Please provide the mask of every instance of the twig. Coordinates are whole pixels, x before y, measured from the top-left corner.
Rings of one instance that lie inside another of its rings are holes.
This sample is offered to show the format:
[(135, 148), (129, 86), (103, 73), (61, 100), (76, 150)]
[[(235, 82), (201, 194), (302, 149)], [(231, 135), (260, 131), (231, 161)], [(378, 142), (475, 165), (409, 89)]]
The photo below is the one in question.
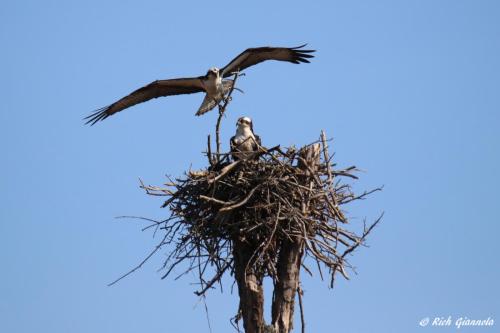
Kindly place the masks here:
[(304, 333), (305, 333), (305, 324), (304, 313), (302, 297), (303, 293), (302, 289), (299, 284), (298, 288), (297, 286), (297, 291), (299, 302), (300, 313), (301, 323), (301, 332)]
[(145, 257), (146, 258), (142, 260), (141, 263), (125, 274), (120, 277), (114, 281), (108, 284), (108, 286), (111, 286), (115, 284), (121, 280), (134, 272), (140, 268), (164, 245), (163, 241), (164, 242), (167, 236), (165, 236), (161, 242), (155, 247), (153, 251), (149, 252), (151, 253)]
[(238, 77), (239, 77), (239, 72), (235, 72), (234, 75), (232, 85), (229, 92), (225, 98), (224, 99), (223, 105), (218, 105), (219, 114), (216, 125), (216, 140), (217, 162), (220, 162), (220, 149), (221, 145), (220, 140), (220, 127), (222, 118), (225, 112), (229, 102), (231, 99), (232, 94), (235, 89), (236, 82)]
[(210, 320), (208, 309), (205, 297), (205, 295), (202, 296), (202, 297), (204, 305), (206, 316), (207, 321), (209, 329), (209, 332), (212, 333), (212, 330)]
[(229, 206), (221, 208), (220, 211), (221, 212), (229, 211), (242, 206), (248, 202), (253, 195), (257, 189), (259, 189), (261, 185), (257, 185), (257, 186), (253, 188), (243, 200), (239, 202)]
[(328, 146), (325, 132), (322, 129), (321, 134), (321, 139), (323, 147), (324, 160), (326, 161), (326, 164), (328, 176), (328, 183), (331, 184), (332, 184), (333, 180), (331, 169), (330, 159), (329, 157)]
[(206, 285), (201, 291), (195, 291), (194, 293), (198, 296), (204, 295), (206, 291), (210, 288), (218, 281), (219, 281), (222, 276), (227, 269), (232, 265), (233, 261), (232, 259), (228, 261), (227, 261), (223, 267), (224, 268), (219, 269), (217, 273)]
[(216, 203), (217, 204), (223, 205), (227, 205), (228, 203), (224, 201), (216, 199), (217, 198), (209, 197), (204, 195), (200, 195), (199, 197), (200, 199)]
[(210, 133), (207, 137), (207, 154), (208, 160), (210, 164), (211, 168), (212, 167), (214, 166), (214, 162), (211, 150), (211, 138)]

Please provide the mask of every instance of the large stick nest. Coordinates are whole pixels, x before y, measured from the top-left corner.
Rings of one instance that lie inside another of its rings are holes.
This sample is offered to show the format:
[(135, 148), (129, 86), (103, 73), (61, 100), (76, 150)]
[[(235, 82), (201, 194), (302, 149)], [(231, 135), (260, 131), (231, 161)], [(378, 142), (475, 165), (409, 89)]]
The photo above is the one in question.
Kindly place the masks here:
[[(349, 184), (342, 180), (346, 178), (356, 179), (354, 166), (338, 171), (329, 156), (327, 144), (323, 135), (323, 140), (300, 150), (292, 148), (282, 150), (279, 146), (258, 152), (252, 159), (233, 162), (219, 163), (201, 171), (189, 171), (183, 178), (171, 180), (162, 187), (141, 185), (149, 194), (167, 196), (164, 206), (170, 208), (171, 216), (163, 221), (154, 221), (153, 226), (165, 231), (162, 240), (146, 260), (163, 246), (170, 245), (169, 253), (164, 263), (165, 278), (177, 267), (182, 267), (180, 276), (192, 271), (199, 277), (200, 289), (196, 293), (201, 296), (216, 283), (220, 281), (225, 271), (234, 272), (233, 251), (235, 241), (251, 244), (254, 251), (248, 268), (262, 276), (277, 277), (276, 262), (282, 241), (302, 242), (305, 256), (317, 262), (320, 273), (323, 278), (322, 267), (327, 269), (332, 287), (337, 272), (348, 278), (346, 271), (349, 265), (345, 257), (363, 243), (367, 235), (378, 222), (380, 218), (357, 234), (346, 228), (348, 222), (342, 209), (347, 203), (363, 198), (377, 189), (357, 195), (353, 193)], [(303, 267), (310, 273), (309, 269), (303, 261)], [(210, 153), (209, 160), (212, 165), (213, 157)]]

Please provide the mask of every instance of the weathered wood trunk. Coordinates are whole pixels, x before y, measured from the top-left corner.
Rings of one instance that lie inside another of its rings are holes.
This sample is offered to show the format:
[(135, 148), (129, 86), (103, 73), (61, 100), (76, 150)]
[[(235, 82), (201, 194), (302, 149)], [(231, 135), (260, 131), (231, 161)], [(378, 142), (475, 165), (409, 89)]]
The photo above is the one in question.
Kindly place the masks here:
[(272, 311), (272, 324), (276, 333), (289, 333), (293, 328), (293, 321), (294, 307), (296, 291), (299, 285), (299, 276), (302, 257), (302, 241), (298, 239), (292, 240), (284, 240), (281, 246), (278, 262), (277, 273), (278, 271), (278, 279), (275, 283), (273, 296)]
[[(289, 333), (293, 328), (293, 318), (296, 292), (299, 286), (300, 278), (300, 271), (304, 245), (301, 238), (296, 237), (291, 239), (284, 239), (281, 244), (277, 266), (278, 279), (275, 282), (272, 307), (272, 325), (276, 333)], [(305, 171), (306, 175), (303, 179), (303, 186), (313, 186), (308, 176), (312, 170), (314, 172), (319, 164), (320, 159), (321, 147), (318, 143), (303, 148), (300, 155), (302, 159), (297, 166)], [(307, 199), (304, 199), (301, 209), (304, 215), (308, 215), (308, 204)]]
[(235, 276), (238, 287), (240, 302), (240, 308), (243, 319), (243, 325), (246, 333), (262, 333), (264, 330), (264, 318), (263, 313), (264, 297), (262, 283), (263, 278), (251, 268), (252, 264), (248, 264), (255, 250), (255, 246), (240, 240), (235, 240), (234, 243), (233, 253), (235, 266)]
[[(290, 239), (286, 238), (281, 240), (277, 263), (277, 278), (274, 282), (274, 288), (272, 304), (272, 328), (275, 333), (289, 333), (293, 328), (293, 321), (295, 298), (299, 284), (300, 271), (304, 245), (302, 238), (297, 237)], [(252, 267), (251, 258), (256, 249), (256, 245), (247, 240), (233, 239), (234, 268), (240, 299), (240, 307), (245, 333), (263, 333), (265, 328), (263, 312), (264, 299), (262, 282), (263, 278), (260, 272), (255, 272)], [(301, 159), (298, 165), (304, 171), (303, 186), (314, 186), (310, 179), (310, 173), (316, 169), (320, 158), (320, 144), (304, 147), (301, 152)], [(308, 215), (308, 199), (304, 198), (301, 209), (304, 215)]]

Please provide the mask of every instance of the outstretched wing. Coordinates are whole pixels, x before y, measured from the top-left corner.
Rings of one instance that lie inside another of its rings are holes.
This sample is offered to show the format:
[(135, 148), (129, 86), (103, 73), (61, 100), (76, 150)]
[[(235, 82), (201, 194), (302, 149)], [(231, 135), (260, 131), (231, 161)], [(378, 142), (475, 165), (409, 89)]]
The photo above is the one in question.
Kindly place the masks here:
[(231, 76), (235, 72), (240, 71), (264, 61), (269, 60), (285, 61), (297, 64), (302, 62), (309, 63), (308, 58), (312, 58), (314, 57), (311, 53), (315, 52), (315, 50), (305, 50), (301, 48), (307, 45), (305, 44), (300, 46), (291, 48), (277, 47), (271, 47), (249, 48), (240, 54), (221, 70), (223, 77)]
[(99, 121), (103, 120), (114, 114), (132, 106), (155, 98), (174, 95), (195, 93), (205, 91), (202, 81), (202, 77), (196, 77), (194, 78), (184, 78), (165, 80), (157, 80), (135, 91), (110, 105), (97, 110), (86, 118), (86, 124), (90, 124), (93, 125)]

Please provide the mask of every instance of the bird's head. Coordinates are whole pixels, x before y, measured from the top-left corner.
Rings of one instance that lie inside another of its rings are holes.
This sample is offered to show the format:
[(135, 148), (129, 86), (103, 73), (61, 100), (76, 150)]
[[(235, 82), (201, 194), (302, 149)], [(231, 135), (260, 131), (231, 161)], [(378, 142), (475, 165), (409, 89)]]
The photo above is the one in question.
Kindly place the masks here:
[(217, 67), (214, 67), (210, 68), (207, 72), (207, 74), (208, 76), (213, 75), (218, 76), (219, 74), (219, 69)]
[(239, 118), (236, 124), (237, 127), (242, 129), (246, 128), (250, 128), (252, 131), (253, 133), (253, 126), (252, 119), (248, 117), (244, 116)]

